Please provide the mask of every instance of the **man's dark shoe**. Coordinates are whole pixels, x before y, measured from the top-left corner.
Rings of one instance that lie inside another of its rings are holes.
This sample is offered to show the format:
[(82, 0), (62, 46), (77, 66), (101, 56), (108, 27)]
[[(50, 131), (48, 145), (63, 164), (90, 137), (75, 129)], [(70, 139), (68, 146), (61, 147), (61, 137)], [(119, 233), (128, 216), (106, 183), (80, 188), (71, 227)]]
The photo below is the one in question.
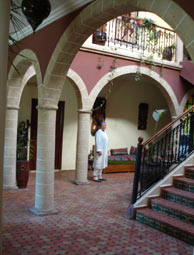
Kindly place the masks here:
[(101, 181), (107, 181), (107, 179), (103, 178), (98, 179)]
[(94, 182), (96, 182), (100, 183), (102, 181), (98, 179), (99, 180), (95, 180), (93, 179)]

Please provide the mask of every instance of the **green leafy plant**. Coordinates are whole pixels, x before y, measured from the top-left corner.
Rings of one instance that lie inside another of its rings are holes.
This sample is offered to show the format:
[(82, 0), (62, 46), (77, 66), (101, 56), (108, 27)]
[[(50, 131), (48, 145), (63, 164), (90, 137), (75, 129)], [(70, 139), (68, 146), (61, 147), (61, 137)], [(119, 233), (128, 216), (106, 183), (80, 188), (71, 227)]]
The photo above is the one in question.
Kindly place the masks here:
[(155, 109), (157, 110), (153, 111), (152, 116), (155, 122), (154, 133), (155, 134), (157, 130), (158, 126), (158, 124), (163, 115), (166, 111), (166, 109)]
[[(153, 111), (152, 116), (155, 122), (155, 124), (153, 134), (154, 135), (157, 131), (158, 126), (159, 122), (163, 115), (166, 111), (166, 109), (157, 109)], [(153, 142), (151, 142), (148, 144), (148, 148), (151, 148), (153, 144)]]
[[(99, 106), (91, 109), (92, 112), (96, 111), (103, 107), (110, 94), (112, 91), (112, 89), (114, 85), (113, 81), (115, 73), (115, 71), (117, 67), (118, 63), (117, 62), (117, 58), (115, 57), (112, 61), (111, 65), (110, 66), (110, 70), (109, 70), (110, 72), (108, 78), (108, 89), (104, 97), (105, 100), (103, 101), (102, 102)], [(103, 56), (98, 58), (98, 60), (97, 69), (101, 69), (103, 67), (104, 63), (104, 54)], [(116, 48), (113, 50), (117, 50)]]
[(171, 61), (173, 56), (175, 52), (176, 46), (177, 45), (173, 44), (172, 45), (165, 47), (162, 53), (162, 58), (167, 60)]
[(32, 146), (30, 139), (29, 141), (28, 132), (29, 124), (27, 120), (27, 124), (25, 121), (21, 121), (18, 126), (17, 135), (17, 160), (27, 161), (34, 156), (35, 152), (35, 149), (33, 145)]

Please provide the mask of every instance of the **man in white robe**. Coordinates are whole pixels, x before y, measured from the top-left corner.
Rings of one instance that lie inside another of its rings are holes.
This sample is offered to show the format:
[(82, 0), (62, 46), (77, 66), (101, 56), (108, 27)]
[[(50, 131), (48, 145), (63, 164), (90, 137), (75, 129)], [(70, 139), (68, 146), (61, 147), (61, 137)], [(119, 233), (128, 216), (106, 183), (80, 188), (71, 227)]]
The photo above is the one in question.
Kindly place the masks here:
[(93, 181), (98, 182), (105, 181), (107, 180), (102, 177), (102, 173), (103, 169), (107, 167), (108, 163), (108, 137), (105, 131), (106, 127), (106, 123), (104, 121), (100, 123), (100, 129), (96, 132), (95, 137), (95, 146), (94, 159), (93, 168), (94, 166), (93, 175)]

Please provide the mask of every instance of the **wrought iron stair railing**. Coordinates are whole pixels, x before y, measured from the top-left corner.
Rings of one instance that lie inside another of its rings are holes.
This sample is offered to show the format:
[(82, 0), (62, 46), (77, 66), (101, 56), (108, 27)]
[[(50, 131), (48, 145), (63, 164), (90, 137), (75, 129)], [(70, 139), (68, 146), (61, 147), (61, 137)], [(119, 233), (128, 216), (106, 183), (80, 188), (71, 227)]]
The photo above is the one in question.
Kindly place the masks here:
[(132, 205), (144, 194), (155, 184), (163, 178), (170, 172), (179, 164), (183, 162), (194, 150), (194, 105), (182, 114), (159, 131), (152, 137), (142, 144), (143, 139), (139, 137), (139, 142), (137, 150), (136, 163), (136, 167), (135, 171), (131, 203)]

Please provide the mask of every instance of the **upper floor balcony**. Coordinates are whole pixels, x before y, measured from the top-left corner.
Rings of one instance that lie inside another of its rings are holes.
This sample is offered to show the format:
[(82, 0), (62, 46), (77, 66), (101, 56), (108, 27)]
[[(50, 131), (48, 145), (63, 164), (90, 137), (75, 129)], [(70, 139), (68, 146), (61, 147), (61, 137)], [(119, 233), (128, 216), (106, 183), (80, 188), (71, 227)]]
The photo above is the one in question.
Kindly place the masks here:
[(157, 25), (151, 19), (145, 18), (137, 18), (132, 16), (126, 15), (122, 15), (108, 22), (97, 30), (94, 34), (89, 37), (83, 45), (83, 48), (108, 54), (115, 54), (134, 59), (138, 59), (141, 61), (153, 61), (159, 64), (174, 66), (179, 66), (179, 62), (183, 61), (183, 43), (177, 35), (173, 30), (166, 27), (161, 26)]

